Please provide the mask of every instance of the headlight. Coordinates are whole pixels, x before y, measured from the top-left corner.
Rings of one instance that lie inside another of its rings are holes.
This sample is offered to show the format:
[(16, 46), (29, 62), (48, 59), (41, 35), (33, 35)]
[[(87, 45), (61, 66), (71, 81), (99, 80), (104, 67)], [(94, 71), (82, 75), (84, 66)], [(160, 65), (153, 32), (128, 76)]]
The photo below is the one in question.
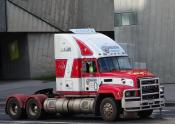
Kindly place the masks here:
[(130, 91), (126, 91), (125, 94), (126, 97), (130, 97)]
[(130, 86), (134, 86), (134, 81), (131, 79), (121, 79), (122, 84)]
[(125, 97), (136, 97), (137, 93), (136, 95), (136, 91), (126, 91), (125, 93)]

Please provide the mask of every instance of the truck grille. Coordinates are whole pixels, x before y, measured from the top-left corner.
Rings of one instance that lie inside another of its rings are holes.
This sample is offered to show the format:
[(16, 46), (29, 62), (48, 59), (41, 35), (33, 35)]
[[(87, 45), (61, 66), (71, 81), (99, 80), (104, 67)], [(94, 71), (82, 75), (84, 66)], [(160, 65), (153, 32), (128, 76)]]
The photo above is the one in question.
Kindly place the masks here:
[(158, 99), (159, 97), (159, 83), (157, 78), (141, 78), (143, 79), (139, 79), (140, 92), (142, 100), (147, 100)]
[(159, 86), (157, 85), (153, 85), (155, 86), (142, 86), (142, 94), (150, 93), (159, 92)]

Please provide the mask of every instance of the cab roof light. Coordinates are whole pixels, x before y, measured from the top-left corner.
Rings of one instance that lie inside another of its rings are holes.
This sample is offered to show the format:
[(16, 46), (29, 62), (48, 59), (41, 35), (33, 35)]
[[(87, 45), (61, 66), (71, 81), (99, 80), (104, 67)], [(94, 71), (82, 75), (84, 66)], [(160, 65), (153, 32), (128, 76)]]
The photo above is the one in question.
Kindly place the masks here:
[(81, 29), (72, 29), (68, 30), (76, 34), (95, 34), (96, 33), (95, 29), (91, 28), (83, 28)]

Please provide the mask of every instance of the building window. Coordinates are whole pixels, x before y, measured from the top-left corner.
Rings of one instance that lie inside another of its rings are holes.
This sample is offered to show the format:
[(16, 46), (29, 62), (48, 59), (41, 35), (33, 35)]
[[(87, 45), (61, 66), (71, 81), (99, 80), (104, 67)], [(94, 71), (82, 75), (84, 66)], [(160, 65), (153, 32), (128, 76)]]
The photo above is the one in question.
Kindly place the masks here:
[(137, 13), (135, 12), (124, 12), (122, 13), (115, 13), (114, 18), (114, 23), (115, 27), (125, 26), (130, 25), (136, 25), (137, 23)]

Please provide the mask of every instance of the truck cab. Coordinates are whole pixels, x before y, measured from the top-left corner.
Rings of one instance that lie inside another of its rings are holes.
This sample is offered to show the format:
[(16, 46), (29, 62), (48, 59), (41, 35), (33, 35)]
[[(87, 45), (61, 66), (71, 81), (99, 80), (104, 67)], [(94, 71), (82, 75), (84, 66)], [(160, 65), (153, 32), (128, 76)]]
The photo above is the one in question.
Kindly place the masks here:
[[(154, 75), (146, 70), (136, 69), (132, 68), (130, 61), (127, 54), (123, 49), (117, 42), (102, 34), (98, 33), (84, 33), (82, 34), (59, 34), (55, 35), (55, 52), (56, 56), (57, 84), (57, 91), (62, 94), (66, 97), (99, 97), (101, 103), (101, 101), (104, 96), (111, 96), (123, 110), (129, 112), (137, 111), (142, 117), (142, 114), (147, 112), (148, 114), (144, 116), (149, 116), (152, 112), (153, 109), (160, 108), (164, 106), (164, 100), (163, 87), (161, 87), (159, 82), (159, 78)], [(62, 77), (59, 77), (60, 73), (62, 73)], [(59, 64), (62, 63), (63, 65)]]
[[(33, 119), (37, 119), (42, 116), (42, 111), (34, 111), (37, 116), (36, 116), (29, 111), (33, 105), (30, 105), (30, 99), (34, 99), (37, 110), (39, 108), (43, 110), (47, 113), (58, 113), (64, 115), (67, 113), (71, 113), (77, 114), (81, 113), (86, 114), (93, 114), (102, 116), (103, 119), (107, 121), (113, 121), (118, 118), (121, 114), (131, 112), (137, 113), (138, 117), (142, 118), (147, 117), (151, 115), (154, 109), (161, 109), (164, 105), (164, 88), (160, 85), (159, 78), (146, 70), (140, 69), (134, 69), (131, 64), (129, 58), (127, 54), (124, 50), (117, 42), (106, 36), (100, 33), (93, 31), (80, 33), (76, 30), (73, 30), (74, 33), (57, 34), (56, 33), (54, 38), (55, 46), (56, 81), (56, 90), (54, 95), (49, 95), (44, 92), (38, 92), (33, 96), (28, 96), (20, 98), (17, 101), (23, 100), (21, 108), (26, 110), (29, 118)], [(10, 106), (9, 99), (13, 97), (8, 97), (7, 102), (6, 109), (7, 113), (13, 117), (8, 110), (8, 106)]]

